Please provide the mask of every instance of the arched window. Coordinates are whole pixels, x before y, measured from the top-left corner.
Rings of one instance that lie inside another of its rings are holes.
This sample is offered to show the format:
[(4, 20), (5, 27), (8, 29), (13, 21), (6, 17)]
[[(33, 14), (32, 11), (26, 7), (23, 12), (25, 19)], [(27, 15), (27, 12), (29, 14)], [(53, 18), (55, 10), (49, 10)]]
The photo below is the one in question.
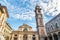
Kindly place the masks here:
[(35, 36), (34, 34), (33, 36)]
[(50, 32), (49, 27), (47, 31)]
[(26, 27), (23, 31), (28, 31)]
[(18, 40), (17, 35), (18, 34), (13, 35), (15, 36), (14, 39), (14, 40)]
[(32, 40), (35, 40), (35, 36), (34, 34)]
[(58, 24), (57, 23), (55, 24), (56, 28), (58, 28)]
[(17, 34), (13, 35), (16, 36), (17, 36)]
[(51, 24), (51, 28), (53, 31), (53, 26)]

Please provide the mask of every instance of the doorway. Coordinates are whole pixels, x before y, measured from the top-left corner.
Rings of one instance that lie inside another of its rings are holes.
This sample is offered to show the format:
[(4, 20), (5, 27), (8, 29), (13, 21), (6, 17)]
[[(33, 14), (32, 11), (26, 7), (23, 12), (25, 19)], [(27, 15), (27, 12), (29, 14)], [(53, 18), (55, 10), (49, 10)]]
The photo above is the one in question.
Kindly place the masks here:
[(27, 35), (25, 34), (24, 33), (23, 40), (27, 40)]

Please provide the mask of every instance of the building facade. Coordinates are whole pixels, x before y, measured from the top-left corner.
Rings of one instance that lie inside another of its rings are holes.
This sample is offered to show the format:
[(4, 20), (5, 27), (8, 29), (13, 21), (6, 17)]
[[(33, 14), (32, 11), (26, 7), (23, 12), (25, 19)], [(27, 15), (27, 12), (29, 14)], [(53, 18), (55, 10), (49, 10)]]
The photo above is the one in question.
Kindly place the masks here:
[(56, 16), (48, 22), (45, 24), (45, 27), (48, 39), (51, 40), (60, 40), (60, 14), (59, 14)]
[(8, 23), (6, 23), (4, 29), (4, 40), (10, 40), (11, 39), (11, 35), (12, 29)]
[(36, 5), (35, 9), (35, 13), (36, 17), (35, 15), (36, 19), (37, 28), (37, 32), (39, 35), (40, 40), (45, 40), (45, 34), (43, 21), (43, 16), (41, 12), (41, 9), (39, 5)]
[[(7, 17), (8, 19), (8, 14), (6, 6), (1, 6), (0, 4), (0, 40), (5, 40), (5, 33), (4, 35), (5, 32), (4, 31), (8, 29), (7, 27), (8, 25), (6, 23)], [(9, 31), (10, 31), (10, 30), (9, 29)], [(8, 34), (9, 34), (9, 33), (8, 32)]]
[(18, 28), (18, 30), (12, 32), (11, 35), (11, 40), (38, 40), (38, 36), (37, 31), (33, 31), (31, 26), (27, 25), (28, 24), (24, 24)]

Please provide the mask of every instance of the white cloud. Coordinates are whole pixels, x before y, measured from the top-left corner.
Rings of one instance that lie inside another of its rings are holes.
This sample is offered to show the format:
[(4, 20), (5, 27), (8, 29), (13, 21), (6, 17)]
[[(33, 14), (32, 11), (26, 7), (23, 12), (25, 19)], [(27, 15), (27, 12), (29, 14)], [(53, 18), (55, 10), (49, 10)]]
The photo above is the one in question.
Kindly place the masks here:
[[(30, 0), (31, 3), (30, 3), (31, 5), (26, 5), (31, 8), (30, 9), (21, 7), (19, 8), (19, 7), (15, 6), (12, 5), (12, 4), (10, 4), (9, 2), (7, 2), (7, 0), (4, 0), (0, 2), (3, 3), (3, 5), (7, 6), (10, 17), (16, 18), (15, 19), (22, 19), (22, 20), (32, 20), (35, 15), (34, 13), (34, 10), (32, 12), (33, 6), (34, 6), (34, 2), (35, 2), (35, 0), (32, 1), (32, 0)], [(24, 4), (28, 0), (25, 0), (23, 1)], [(31, 3), (33, 3), (33, 5)], [(18, 13), (19, 11), (20, 13)], [(18, 14), (16, 14), (17, 12)], [(27, 11), (29, 11), (27, 12)], [(21, 1), (22, 1), (22, 0)], [(4, 3), (3, 2), (4, 2)], [(31, 10), (30, 10), (31, 9)], [(13, 16), (14, 15), (14, 16)]]
[(31, 20), (35, 17), (35, 13), (31, 11), (32, 12), (27, 12), (20, 14), (14, 14), (16, 15), (12, 14), (15, 16), (11, 16), (14, 18), (24, 20)]
[[(15, 6), (11, 4), (8, 2), (6, 1), (8, 0), (2, 0), (4, 1), (0, 1), (0, 3), (3, 3), (1, 4), (6, 5), (9, 11), (10, 18), (11, 17), (12, 17), (16, 19), (26, 20), (30, 20), (31, 21), (35, 16), (34, 10), (36, 5), (36, 3), (39, 3), (41, 8), (42, 8), (42, 12), (40, 13), (43, 13), (44, 18), (44, 22), (45, 24), (48, 20), (48, 17), (45, 17), (44, 12), (46, 15), (53, 16), (54, 16), (60, 13), (60, 0), (24, 0), (25, 1), (21, 0), (20, 0), (22, 3), (22, 5), (25, 4), (26, 1), (27, 1), (31, 4), (27, 5), (27, 7), (26, 8), (22, 7)], [(30, 23), (34, 26), (37, 26), (33, 24), (36, 24), (34, 23)], [(34, 28), (32, 29), (36, 30), (36, 28)], [(39, 2), (37, 2), (37, 1), (38, 1)], [(32, 10), (33, 10), (33, 11), (32, 12)], [(56, 12), (56, 10), (57, 10), (57, 11)], [(16, 15), (16, 13), (17, 13), (17, 14)]]
[[(41, 6), (44, 14), (45, 12), (47, 15), (54, 16), (60, 13), (60, 0), (48, 0), (47, 3), (44, 3), (44, 0), (41, 0), (40, 3)], [(46, 1), (47, 0), (45, 0), (45, 1)], [(57, 10), (57, 11), (56, 12), (56, 10)]]
[[(34, 9), (35, 9), (35, 5), (36, 5), (36, 3), (40, 3), (40, 6), (42, 8), (42, 12), (43, 14), (46, 13), (46, 15), (49, 15), (49, 16), (54, 16), (60, 13), (60, 0), (24, 0), (24, 1), (23, 0), (20, 0), (24, 4), (27, 1), (30, 3), (29, 5), (26, 6), (29, 7), (29, 9), (28, 8), (23, 8), (23, 7), (21, 7), (20, 8), (16, 6), (13, 6), (12, 4), (9, 3), (9, 2), (7, 2), (7, 0), (4, 0), (4, 3), (1, 1), (0, 2), (3, 3), (4, 5), (6, 5), (10, 13), (12, 13), (13, 15), (11, 15), (13, 17), (17, 19), (28, 20), (29, 17), (29, 20), (32, 20), (34, 16), (35, 18)], [(47, 18), (44, 18), (44, 20), (47, 20)], [(18, 14), (15, 14), (15, 13), (18, 13)], [(20, 12), (19, 14), (18, 12)], [(32, 10), (33, 10), (33, 13)], [(57, 11), (54, 11), (57, 10)], [(39, 1), (37, 2), (37, 1)], [(27, 11), (29, 11), (27, 12)], [(13, 16), (13, 15), (15, 15)], [(44, 16), (44, 17), (46, 17)], [(46, 21), (45, 22), (46, 22)]]
[(31, 29), (34, 31), (37, 31), (37, 29), (35, 28)]

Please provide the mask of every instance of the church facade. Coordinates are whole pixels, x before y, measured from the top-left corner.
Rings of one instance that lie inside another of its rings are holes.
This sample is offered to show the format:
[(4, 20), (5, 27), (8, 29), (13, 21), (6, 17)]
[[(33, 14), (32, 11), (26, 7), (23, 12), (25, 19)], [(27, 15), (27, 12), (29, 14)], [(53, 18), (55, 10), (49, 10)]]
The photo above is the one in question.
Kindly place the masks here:
[(24, 24), (18, 28), (18, 30), (12, 32), (11, 35), (11, 40), (39, 40), (38, 36), (37, 31), (33, 31), (31, 26), (27, 25), (28, 24)]

